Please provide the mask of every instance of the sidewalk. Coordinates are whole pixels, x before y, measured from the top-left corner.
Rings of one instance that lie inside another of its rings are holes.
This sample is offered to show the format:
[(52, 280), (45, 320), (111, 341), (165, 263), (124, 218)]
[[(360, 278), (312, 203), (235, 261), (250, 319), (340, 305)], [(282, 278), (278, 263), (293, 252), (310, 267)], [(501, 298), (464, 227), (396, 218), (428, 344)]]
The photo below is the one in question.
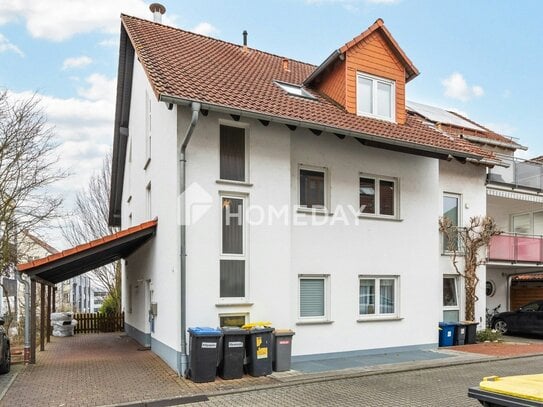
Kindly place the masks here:
[[(489, 343), (428, 350), (386, 353), (361, 357), (331, 359), (292, 363), (293, 370), (257, 378), (246, 376), (242, 379), (225, 381), (219, 378), (213, 383), (197, 384), (176, 375), (163, 361), (150, 351), (141, 351), (139, 345), (123, 334), (82, 334), (71, 338), (52, 338), (52, 342), (46, 346), (46, 351), (38, 353), (38, 364), (22, 367), (7, 390), (0, 388), (0, 406), (52, 406), (159, 405), (163, 406), (205, 400), (211, 395), (235, 393), (343, 378), (364, 376), (482, 362), (543, 353), (543, 341), (518, 342), (514, 341), (496, 344)], [(0, 381), (0, 387), (9, 380)]]

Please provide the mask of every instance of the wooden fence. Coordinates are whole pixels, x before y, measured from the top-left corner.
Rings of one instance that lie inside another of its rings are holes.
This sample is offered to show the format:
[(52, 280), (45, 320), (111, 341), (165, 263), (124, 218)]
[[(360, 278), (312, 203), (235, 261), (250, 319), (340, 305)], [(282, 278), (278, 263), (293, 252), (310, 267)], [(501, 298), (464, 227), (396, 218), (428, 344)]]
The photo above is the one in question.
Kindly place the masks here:
[(108, 315), (100, 313), (74, 313), (73, 318), (78, 321), (75, 329), (75, 333), (90, 333), (111, 332), (124, 331), (124, 313), (120, 313)]

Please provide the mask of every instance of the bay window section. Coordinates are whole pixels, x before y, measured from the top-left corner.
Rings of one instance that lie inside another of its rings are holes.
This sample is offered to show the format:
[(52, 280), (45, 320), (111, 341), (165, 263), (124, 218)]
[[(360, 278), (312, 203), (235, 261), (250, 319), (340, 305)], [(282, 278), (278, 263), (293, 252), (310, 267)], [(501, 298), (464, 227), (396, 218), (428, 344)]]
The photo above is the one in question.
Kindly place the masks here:
[(222, 222), (221, 227), (222, 243), (220, 261), (220, 297), (225, 298), (242, 300), (246, 298), (246, 266), (245, 233), (244, 210), (245, 198), (239, 197), (221, 196), (221, 202), (222, 206), (221, 213)]

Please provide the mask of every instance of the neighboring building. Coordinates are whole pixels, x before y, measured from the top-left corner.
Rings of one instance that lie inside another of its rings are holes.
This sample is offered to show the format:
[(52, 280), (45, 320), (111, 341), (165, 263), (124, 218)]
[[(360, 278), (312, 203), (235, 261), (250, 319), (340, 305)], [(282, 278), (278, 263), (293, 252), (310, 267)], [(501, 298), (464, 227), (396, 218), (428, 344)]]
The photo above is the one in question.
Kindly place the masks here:
[[(515, 151), (528, 149), (516, 141), (496, 133), (456, 113), (410, 101), (407, 108), (412, 112), (427, 120), (440, 130), (454, 137), (460, 137), (493, 153), (502, 161), (503, 165), (491, 167), (486, 170), (486, 196), (481, 196), (484, 211), (479, 212), (493, 217), (503, 234), (493, 237), (487, 254), (486, 277), (483, 268), (479, 269), (482, 282), (486, 283), (486, 306), (491, 309), (501, 304), (500, 311), (518, 308), (526, 298), (539, 299), (533, 290), (529, 296), (524, 282), (530, 281), (529, 285), (534, 286), (537, 280), (531, 278), (529, 274), (525, 277), (516, 279), (527, 273), (543, 272), (543, 163), (540, 157), (530, 160), (522, 160), (515, 157)], [(473, 214), (473, 202), (465, 193), (465, 185), (459, 184), (452, 189), (448, 187), (444, 188), (444, 205), (448, 205), (449, 217), (455, 219), (463, 217), (464, 221), (458, 225), (465, 225), (467, 218)], [(462, 282), (452, 274), (445, 277), (444, 287), (456, 287)], [(454, 312), (448, 312), (444, 319), (457, 320)], [(485, 301), (480, 301), (481, 306), (485, 306)], [(461, 308), (460, 298), (457, 307)], [(484, 296), (481, 291), (480, 300)]]
[(57, 309), (61, 311), (68, 311), (80, 313), (89, 312), (94, 312), (94, 299), (93, 292), (94, 292), (92, 276), (87, 273), (72, 278), (56, 285), (56, 299)]
[[(515, 142), (485, 129), (468, 138), (469, 120), (448, 112), (450, 127), (411, 106), (406, 108), (405, 85), (419, 73), (380, 20), (329, 56), (319, 67), (129, 16), (122, 16), (109, 223), (124, 229), (158, 217), (156, 236), (123, 262), (123, 303), (127, 333), (150, 347), (173, 368), (184, 374), (187, 327), (234, 325), (268, 319), (275, 327), (296, 329), (292, 355), (300, 360), (327, 353), (364, 354), (383, 350), (435, 347), (438, 339), (437, 323), (444, 319), (463, 319), (462, 287), (443, 248), (437, 221), (444, 212), (464, 225), (468, 217), (487, 214), (487, 170), (501, 164), (501, 150), (488, 147), (494, 138), (507, 145), (507, 153), (521, 147)], [(476, 319), (485, 322), (485, 284), (479, 286)], [(485, 281), (485, 266), (479, 276)]]
[(92, 312), (99, 312), (102, 305), (106, 296), (107, 296), (107, 292), (94, 289), (92, 296), (93, 300), (92, 301)]
[[(18, 263), (25, 263), (36, 259), (46, 257), (59, 251), (35, 235), (25, 230), (18, 234), (17, 242), (13, 245), (16, 249)], [(23, 308), (19, 306), (23, 304), (24, 294), (24, 286), (17, 281), (15, 275), (2, 276), (2, 283), (7, 291), (7, 297), (5, 291), (0, 289), (0, 315), (5, 314), (9, 309), (20, 317), (23, 315)], [(9, 301), (9, 308), (7, 302), (7, 301)]]

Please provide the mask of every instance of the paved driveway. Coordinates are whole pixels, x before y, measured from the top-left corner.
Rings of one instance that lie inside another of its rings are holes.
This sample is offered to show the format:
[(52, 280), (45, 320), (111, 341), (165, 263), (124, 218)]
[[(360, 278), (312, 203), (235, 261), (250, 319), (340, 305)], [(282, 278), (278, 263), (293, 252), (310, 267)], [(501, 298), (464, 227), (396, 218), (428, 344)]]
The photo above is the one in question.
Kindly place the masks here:
[(44, 352), (37, 352), (37, 364), (23, 367), (0, 402), (1, 406), (19, 407), (42, 406), (97, 406), (205, 394), (242, 387), (275, 383), (274, 378), (266, 377), (224, 381), (217, 379), (214, 383), (198, 384), (179, 378), (160, 358), (150, 351), (141, 351), (139, 345), (129, 337), (119, 333), (113, 334), (85, 334), (62, 338), (52, 337)]

